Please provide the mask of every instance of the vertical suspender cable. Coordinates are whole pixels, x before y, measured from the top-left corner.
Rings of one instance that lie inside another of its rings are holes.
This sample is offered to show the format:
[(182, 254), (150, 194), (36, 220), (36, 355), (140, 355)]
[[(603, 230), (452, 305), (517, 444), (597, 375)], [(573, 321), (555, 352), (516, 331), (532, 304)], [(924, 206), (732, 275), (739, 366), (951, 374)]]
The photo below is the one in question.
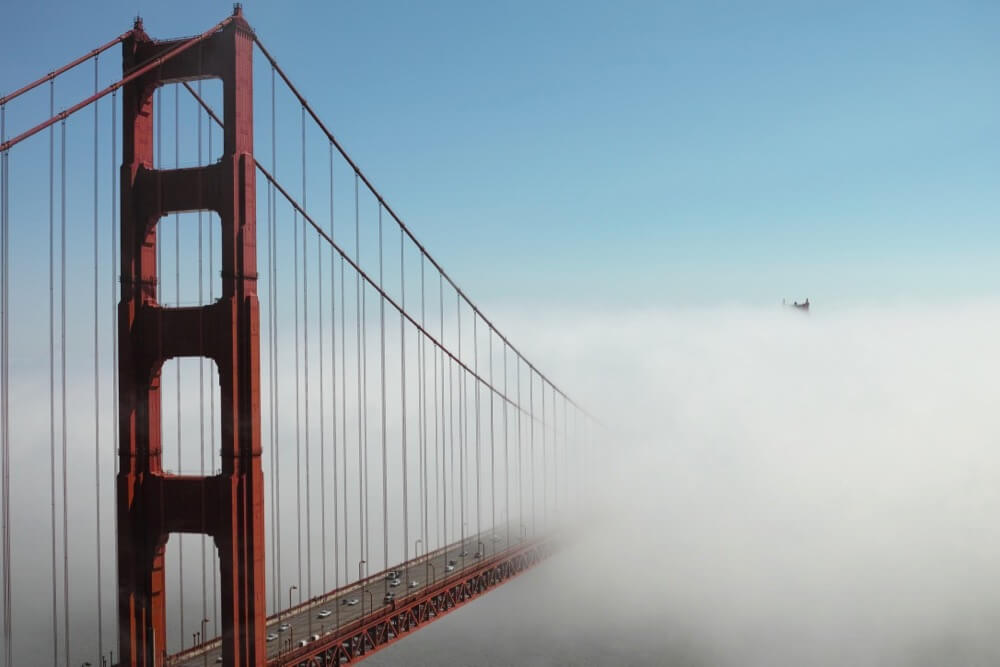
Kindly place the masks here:
[[(409, 551), (408, 479), (407, 460), (406, 399), (405, 326), (403, 313), (405, 307), (404, 239), (402, 228), (400, 230), (400, 273), (401, 295), (400, 328), (401, 372), (400, 382), (401, 390), (401, 411), (400, 420), (402, 457), (403, 500), (404, 562), (409, 562)], [(409, 579), (407, 575), (406, 585), (409, 585)]]
[[(2, 178), (0, 178), (0, 190), (2, 190), (2, 231), (0, 231), (0, 257), (3, 263), (2, 277), (3, 289), (0, 305), (2, 312), (2, 332), (0, 346), (0, 353), (3, 371), (2, 382), (2, 399), (0, 407), (2, 414), (3, 428), (0, 437), (3, 453), (3, 566), (4, 624), (5, 666), (10, 667), (13, 663), (13, 651), (11, 585), (10, 512), (9, 479), (10, 412), (9, 407), (9, 334), (10, 312), (9, 294), (10, 274), (10, 193), (9, 182), (10, 172), (9, 149), (0, 158), (2, 165)], [(0, 142), (6, 137), (5, 109), (0, 108)]]
[[(363, 445), (364, 454), (363, 459), (364, 501), (364, 558), (367, 567), (370, 567), (370, 480), (368, 472), (369, 462), (368, 439), (368, 417), (367, 362), (368, 358), (367, 351), (367, 316), (366, 301), (367, 291), (366, 287), (362, 282), (361, 289), (361, 356), (362, 362), (361, 367), (362, 389), (364, 399), (361, 406), (363, 416), (362, 423)], [(360, 253), (358, 253), (358, 261), (360, 266)]]
[[(466, 466), (465, 455), (465, 430), (466, 422), (464, 418), (465, 374), (460, 365), (455, 368), (458, 375), (458, 385), (459, 397), (458, 401), (459, 453), (459, 487), (461, 534), (461, 552), (464, 568), (466, 548), (466, 530), (465, 511), (466, 493), (465, 470)], [(457, 359), (462, 360), (461, 307), (460, 295), (456, 292), (457, 334)]]
[[(202, 607), (199, 625), (200, 631), (204, 631), (205, 627), (204, 619), (208, 619), (207, 598), (206, 511), (207, 499), (205, 481), (205, 412), (204, 408), (205, 372), (205, 358), (202, 354), (199, 358), (199, 465), (201, 501), (201, 571)], [(202, 122), (203, 112), (201, 108), (196, 108), (197, 118), (197, 162), (199, 171), (197, 181), (198, 227), (198, 304), (203, 309), (205, 305), (204, 300), (204, 289), (203, 214), (201, 169), (203, 168), (203, 156), (202, 149), (203, 141)], [(203, 337), (204, 324), (200, 309), (199, 314), (199, 336)], [(201, 98), (202, 82), (200, 78), (197, 82), (198, 97)], [(199, 72), (201, 72), (201, 52), (199, 48)], [(203, 643), (208, 637), (201, 637)]]
[[(210, 219), (208, 239), (208, 273), (209, 303), (214, 303), (214, 242), (215, 226)], [(215, 442), (215, 394), (214, 389), (209, 391), (209, 452), (208, 459), (211, 464), (214, 460)], [(218, 602), (217, 587), (217, 568), (212, 566), (212, 624), (213, 632), (221, 635), (216, 608)], [(207, 149), (208, 159), (212, 160), (213, 150), (213, 125), (208, 123), (208, 140)], [(210, 473), (214, 470), (214, 466), (209, 468)], [(215, 381), (220, 382), (217, 376)], [(212, 553), (214, 554), (214, 545)]]
[[(69, 667), (70, 661), (69, 592), (69, 574), (68, 515), (67, 476), (68, 462), (66, 404), (66, 194), (66, 124), (64, 119), (61, 123), (61, 149), (62, 153), (61, 166), (61, 260), (60, 265), (61, 281), (60, 285), (61, 307), (60, 319), (61, 327), (61, 415), (62, 437), (62, 474), (63, 564), (64, 647), (64, 664)], [(8, 505), (5, 501), (5, 513)]]
[[(445, 555), (447, 561), (447, 530), (448, 526), (447, 517), (447, 474), (445, 448), (446, 429), (445, 422), (445, 404), (444, 395), (445, 373), (445, 357), (443, 349), (440, 354), (441, 362), (441, 371), (440, 375), (441, 389), (441, 429), (440, 446), (441, 456), (441, 490), (442, 494), (441, 503), (442, 516), (440, 545), (445, 548)], [(443, 346), (445, 342), (444, 333), (444, 327), (443, 276), (439, 271), (439, 292), (440, 340)], [(435, 392), (435, 402), (437, 399), (437, 392)]]
[[(365, 509), (364, 505), (365, 481), (363, 458), (364, 435), (363, 416), (362, 373), (362, 308), (361, 301), (362, 287), (360, 274), (356, 272), (356, 340), (358, 353), (357, 366), (358, 452), (359, 526), (359, 554), (364, 558), (365, 550)], [(355, 259), (360, 263), (359, 178), (355, 171)], [(359, 567), (359, 578), (362, 573)]]
[[(445, 490), (445, 501), (447, 502), (448, 491), (450, 490), (452, 494), (452, 503), (451, 524), (454, 531), (455, 515), (455, 491), (454, 487), (455, 477), (454, 448), (454, 420), (455, 416), (454, 401), (454, 372), (454, 361), (450, 356), (448, 359), (448, 430), (449, 452), (449, 470), (451, 474), (451, 478), (449, 486)], [(464, 539), (461, 539), (462, 545), (459, 550), (464, 550)]]
[(266, 192), (266, 236), (267, 240), (266, 261), (267, 289), (267, 333), (268, 423), (268, 450), (271, 473), (270, 478), (270, 520), (269, 524), (271, 556), (271, 601), (272, 613), (277, 613), (280, 601), (278, 574), (278, 543), (280, 538), (277, 528), (277, 481), (276, 460), (275, 413), (274, 372), (275, 374), (273, 312), (276, 306), (273, 296), (273, 225), (272, 212), (274, 192), (272, 184), (268, 180)]
[(489, 374), (490, 392), (490, 438), (491, 460), (491, 542), (493, 546), (492, 553), (496, 553), (496, 540), (494, 539), (496, 528), (496, 482), (495, 438), (494, 410), (495, 402), (495, 396), (493, 370), (494, 366), (493, 361), (493, 328), (489, 327), (488, 333)]
[(317, 290), (319, 371), (318, 375), (319, 389), (319, 406), (318, 410), (319, 420), (320, 471), (321, 547), (322, 592), (327, 593), (327, 549), (326, 493), (325, 414), (325, 384), (324, 347), (325, 341), (324, 330), (323, 275), (322, 244), (317, 238)]
[[(274, 562), (274, 608), (277, 612), (283, 599), (282, 592), (281, 548), (282, 540), (278, 523), (280, 518), (280, 463), (281, 459), (278, 444), (280, 440), (279, 382), (277, 360), (278, 343), (277, 310), (278, 305), (276, 281), (277, 275), (277, 212), (276, 195), (273, 183), (268, 181), (268, 189), (270, 200), (268, 214), (269, 248), (269, 331), (271, 368), (270, 375), (271, 441), (274, 475), (272, 527)], [(275, 68), (271, 66), (271, 144), (272, 172), (277, 177), (276, 149)]]
[[(118, 244), (117, 225), (117, 91), (113, 91), (111, 101), (111, 124), (109, 133), (111, 137), (111, 157), (110, 161), (111, 183), (110, 191), (111, 195), (110, 250), (109, 254), (110, 276), (110, 296), (109, 303), (112, 325), (110, 338), (112, 365), (112, 423), (113, 467), (116, 477), (119, 471), (118, 449), (119, 439), (118, 369), (117, 324), (117, 264), (116, 260)], [(115, 566), (114, 581), (118, 580), (118, 542), (115, 538), (113, 542), (115, 557), (114, 562)], [(113, 534), (118, 535), (118, 524), (117, 511), (112, 511)]]
[[(302, 254), (303, 270), (302, 274), (303, 296), (303, 408), (305, 460), (306, 528), (306, 564), (307, 568), (305, 592), (307, 599), (312, 596), (311, 538), (312, 532), (310, 482), (311, 478), (310, 455), (309, 380), (310, 375), (308, 333), (309, 326), (308, 317), (309, 309), (308, 286), (307, 221), (303, 214), (302, 219)], [(305, 110), (302, 106), (302, 205), (304, 210), (306, 205), (306, 165), (305, 142)], [(303, 592), (300, 580), (300, 602)]]
[[(559, 500), (559, 471), (560, 467), (559, 450), (559, 441), (558, 420), (557, 401), (555, 388), (552, 387), (553, 439), (553, 453), (552, 457), (553, 479), (553, 520), (558, 516)], [(565, 422), (565, 411), (563, 414)]]
[(473, 380), (475, 395), (474, 407), (476, 412), (475, 417), (475, 455), (476, 477), (476, 528), (477, 536), (481, 539), (481, 508), (480, 475), (481, 468), (480, 453), (480, 388), (478, 365), (478, 341), (477, 324), (478, 316), (473, 309), (473, 347), (474, 357), (473, 364), (475, 376)]
[[(387, 406), (386, 393), (385, 354), (385, 299), (380, 297), (380, 383), (381, 405), (380, 413), (381, 421), (381, 433), (382, 495), (383, 531), (383, 567), (388, 570), (388, 513), (387, 490), (387, 453), (386, 410)], [(384, 289), (383, 258), (383, 240), (382, 209), (381, 202), (378, 206), (378, 232), (379, 288)], [(387, 579), (384, 583), (386, 591), (388, 587)]]
[(529, 436), (531, 499), (531, 524), (533, 537), (537, 534), (536, 528), (536, 459), (534, 446), (535, 420), (533, 396), (534, 374), (534, 370), (529, 367), (529, 402), (530, 406), (529, 413), (530, 437)]
[(301, 398), (300, 394), (301, 384), (300, 370), (299, 323), (299, 256), (298, 233), (299, 227), (297, 210), (293, 209), (293, 258), (294, 292), (293, 296), (294, 306), (294, 331), (295, 341), (294, 348), (295, 358), (294, 362), (295, 372), (295, 411), (296, 433), (296, 493), (297, 545), (297, 580), (296, 589), (299, 593), (299, 603), (302, 598), (302, 496), (301, 437)]
[(546, 428), (547, 424), (546, 420), (545, 401), (545, 379), (540, 376), (541, 423), (541, 430), (542, 440), (541, 444), (542, 450), (542, 472), (541, 476), (542, 480), (542, 519), (543, 525), (546, 525), (548, 520), (547, 499), (547, 479), (546, 446), (547, 442), (546, 433)]
[[(508, 414), (508, 401), (504, 399), (503, 404), (504, 434), (504, 467), (505, 483), (504, 492), (506, 524), (506, 544), (509, 549), (510, 543), (510, 525), (512, 518), (510, 508), (509, 467), (508, 434), (509, 425)], [(509, 397), (508, 386), (507, 342), (503, 339), (504, 392), (505, 397)]]
[[(95, 460), (95, 512), (96, 520), (95, 531), (96, 553), (97, 629), (98, 659), (103, 653), (103, 622), (101, 548), (101, 496), (100, 473), (100, 402), (99, 327), (98, 323), (99, 313), (99, 258), (98, 171), (99, 105), (95, 101), (94, 108), (93, 204), (93, 242), (94, 294), (93, 299), (94, 315), (93, 344), (94, 364), (95, 438), (94, 444)], [(94, 92), (98, 91), (98, 79), (99, 65), (98, 56), (94, 56)]]
[[(336, 294), (335, 271), (335, 248), (330, 244), (330, 267), (331, 351), (331, 406), (332, 418), (331, 429), (332, 433), (333, 487), (333, 517), (334, 539), (333, 551), (334, 565), (334, 589), (340, 589), (339, 525), (339, 504), (337, 491), (338, 479), (337, 396), (337, 367)], [(334, 158), (332, 142), (329, 146), (330, 184), (330, 239), (334, 238), (335, 227), (334, 208)], [(340, 604), (336, 604), (336, 625), (339, 631), (340, 621)]]
[[(426, 416), (424, 411), (425, 405), (424, 393), (425, 389), (424, 344), (424, 335), (420, 329), (415, 329), (415, 349), (417, 357), (417, 408), (418, 422), (417, 429), (418, 451), (418, 486), (417, 490), (418, 510), (418, 532), (420, 536), (419, 540), (426, 554), (427, 548), (426, 542), (428, 538), (426, 529), (425, 484), (425, 445), (426, 427), (425, 422)], [(421, 320), (420, 327), (424, 326), (423, 261), (421, 254), (421, 291), (420, 298)], [(420, 551), (416, 547), (418, 541), (414, 541), (414, 559), (419, 558)]]
[[(176, 376), (176, 416), (177, 470), (178, 474), (182, 474), (182, 439), (181, 435), (182, 423), (181, 394), (181, 360), (177, 359), (175, 364)], [(183, 649), (185, 639), (184, 624), (184, 613), (183, 534), (178, 534), (179, 565), (179, 621), (180, 644)], [(180, 306), (180, 260), (179, 243), (180, 231), (179, 214), (174, 213), (175, 231), (175, 305)], [(175, 168), (179, 168), (180, 109), (179, 104), (179, 86), (174, 86), (175, 102), (175, 126), (174, 130), (175, 146)]]
[[(433, 356), (431, 362), (433, 369), (433, 414), (434, 421), (435, 483), (435, 517), (441, 506), (441, 485), (443, 481), (443, 467), (444, 463), (443, 448), (443, 421), (438, 420), (438, 403), (439, 391), (438, 358), (441, 354), (436, 346), (432, 348)], [(435, 520), (437, 537), (436, 546), (441, 547), (445, 545), (442, 536), (443, 521)], [(443, 388), (443, 372), (441, 376), (441, 385)], [(439, 284), (441, 279), (439, 273)], [(443, 361), (441, 367), (443, 371)]]
[[(420, 425), (421, 435), (421, 519), (423, 546), (423, 550), (426, 555), (429, 546), (428, 517), (428, 493), (427, 488), (428, 482), (427, 457), (427, 417), (426, 410), (427, 406), (426, 391), (426, 337), (422, 332), (419, 336), (420, 368), (419, 372), (420, 380), (420, 405), (421, 421)], [(421, 327), (426, 329), (425, 287), (425, 259), (421, 252), (420, 259), (421, 293)]]
[(347, 413), (346, 398), (347, 394), (346, 375), (346, 304), (345, 267), (344, 256), (340, 256), (340, 296), (341, 310), (340, 327), (341, 361), (340, 367), (341, 381), (341, 440), (343, 467), (342, 486), (341, 492), (343, 505), (342, 512), (343, 521), (345, 582), (349, 579), (349, 539), (348, 522), (347, 457), (348, 440), (347, 435)]
[[(569, 457), (568, 453), (569, 449), (569, 442), (568, 401), (564, 395), (563, 400), (563, 448), (562, 452), (563, 458), (563, 462), (562, 466), (557, 466), (557, 475), (559, 467), (562, 467), (564, 471), (563, 494), (563, 503), (564, 511), (568, 504), (569, 496), (568, 492), (570, 487), (569, 467), (568, 465)], [(557, 492), (557, 512), (558, 510), (558, 503), (559, 497)], [(558, 488), (558, 477), (557, 479), (557, 490)]]
[[(55, 125), (49, 127), (49, 156), (50, 160), (49, 171), (49, 370), (50, 462), (51, 522), (51, 555), (53, 647), (53, 666), (59, 663), (58, 634), (57, 585), (57, 536), (56, 483), (56, 420), (55, 409), (56, 405), (55, 390), (55, 290), (54, 268), (55, 264), (55, 213), (54, 209), (55, 195), (54, 181), (55, 161), (54, 151), (55, 141)], [(50, 84), (50, 116), (54, 115), (54, 79)]]
[[(13, 665), (12, 632), (11, 575), (10, 549), (9, 474), (9, 323), (10, 318), (9, 301), (9, 197), (9, 151), (4, 151), (0, 158), (0, 195), (2, 199), (0, 206), (0, 259), (2, 263), (2, 295), (0, 299), (0, 363), (2, 367), (2, 378), (0, 382), (0, 418), (3, 427), (0, 436), (3, 462), (3, 487), (2, 491), (3, 515), (3, 593), (4, 597), (3, 628), (5, 655), (5, 667)], [(0, 104), (0, 143), (6, 139), (6, 109)]]
[(523, 463), (522, 454), (522, 427), (521, 418), (524, 411), (523, 405), (521, 401), (521, 358), (518, 353), (515, 359), (517, 366), (516, 377), (517, 375), (517, 428), (518, 434), (517, 438), (518, 460), (518, 493), (519, 525), (519, 538), (523, 535), (524, 525)]
[[(270, 503), (268, 510), (269, 514), (269, 532), (271, 559), (270, 598), (272, 613), (276, 613), (278, 609), (277, 544), (276, 515), (275, 506), (277, 502), (276, 490), (275, 455), (273, 374), (274, 374), (272, 312), (275, 305), (272, 298), (272, 196), (273, 192), (271, 182), (267, 182), (266, 189), (265, 234), (267, 239), (266, 256), (267, 296), (266, 302), (267, 334), (267, 355), (266, 360), (268, 396), (267, 401), (268, 416), (267, 447), (269, 463), (271, 473), (269, 481)], [(211, 143), (211, 126), (208, 137)]]

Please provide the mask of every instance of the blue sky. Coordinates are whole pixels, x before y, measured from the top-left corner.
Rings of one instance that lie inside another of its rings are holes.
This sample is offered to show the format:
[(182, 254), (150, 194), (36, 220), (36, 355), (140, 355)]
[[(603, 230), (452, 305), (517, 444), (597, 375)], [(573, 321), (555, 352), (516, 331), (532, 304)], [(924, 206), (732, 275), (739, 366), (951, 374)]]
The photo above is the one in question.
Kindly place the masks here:
[[(934, 301), (997, 296), (1000, 147), (1000, 41), (1000, 6), (992, 2), (686, 2), (554, 3), (250, 2), (244, 3), (248, 20), (363, 169), (455, 278), (488, 308), (555, 307), (608, 309), (700, 303), (763, 304), (808, 296), (815, 302)], [(127, 29), (138, 12), (155, 38), (195, 34), (230, 12), (231, 3), (143, 2), (11, 3), (2, 11), (0, 90), (8, 91)]]

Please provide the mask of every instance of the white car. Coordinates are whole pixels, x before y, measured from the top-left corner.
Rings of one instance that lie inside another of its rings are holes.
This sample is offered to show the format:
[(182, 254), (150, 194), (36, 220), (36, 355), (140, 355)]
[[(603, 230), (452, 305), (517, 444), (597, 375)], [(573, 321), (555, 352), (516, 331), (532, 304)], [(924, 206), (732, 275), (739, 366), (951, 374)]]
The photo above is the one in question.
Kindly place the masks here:
[(271, 642), (277, 639), (278, 638), (278, 634), (271, 632), (273, 633), (268, 633), (266, 636), (266, 640), (267, 642)]
[(455, 570), (455, 565), (449, 563), (449, 564), (446, 565), (445, 569), (448, 573)]
[(358, 598), (348, 598), (342, 600), (342, 605), (349, 606), (354, 606), (358, 604), (359, 600)]
[(286, 623), (281, 623), (278, 628), (278, 632), (283, 632), (287, 631), (291, 627), (289, 623), (285, 622)]
[(408, 587), (412, 589), (417, 587), (421, 584), (416, 580), (411, 580)]
[(330, 616), (331, 616), (332, 612), (330, 610), (324, 609), (319, 612), (317, 616), (319, 618), (326, 618)]
[(392, 579), (389, 583), (390, 588), (391, 587), (398, 587), (401, 583), (400, 579), (396, 578), (397, 579)]
[(309, 641), (315, 641), (319, 640), (320, 637), (319, 634), (314, 634), (309, 637)]
[(388, 604), (394, 601), (395, 597), (395, 594), (391, 592), (387, 592), (384, 597), (383, 600), (384, 604)]
[(303, 639), (298, 641), (298, 647), (303, 647), (307, 645), (308, 644), (307, 640)]

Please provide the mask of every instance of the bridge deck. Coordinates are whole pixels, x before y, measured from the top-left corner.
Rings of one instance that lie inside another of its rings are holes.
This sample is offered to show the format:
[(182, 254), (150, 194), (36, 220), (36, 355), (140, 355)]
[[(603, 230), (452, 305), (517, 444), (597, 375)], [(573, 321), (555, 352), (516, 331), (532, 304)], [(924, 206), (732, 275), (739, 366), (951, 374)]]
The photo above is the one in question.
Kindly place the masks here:
[[(391, 588), (383, 571), (269, 617), (267, 621), (267, 635), (277, 637), (267, 642), (268, 665), (295, 664), (295, 660), (315, 655), (327, 647), (340, 645), (341, 662), (353, 662), (392, 642), (411, 625), (422, 625), (476, 596), (480, 584), (448, 594), (454, 586), (465, 587), (483, 573), (489, 571), (488, 581), (498, 583), (520, 573), (525, 567), (518, 565), (511, 571), (491, 571), (538, 548), (539, 541), (517, 536), (505, 527), (475, 535), (391, 568), (400, 572), (400, 585)], [(199, 667), (221, 663), (221, 641), (217, 638), (169, 657), (167, 665)], [(442, 599), (418, 610), (425, 618), (412, 617), (411, 622), (390, 621), (401, 611), (425, 604), (442, 595)], [(389, 591), (395, 593), (395, 602), (385, 603), (382, 598)], [(378, 628), (388, 621), (392, 625), (382, 630), (386, 636), (378, 638)], [(448, 561), (454, 561), (454, 571), (447, 572)], [(479, 548), (485, 552), (481, 558), (474, 557)], [(332, 612), (320, 618), (319, 614), (325, 611)], [(305, 647), (299, 646), (301, 640), (307, 640)], [(534, 553), (530, 565), (539, 557)]]

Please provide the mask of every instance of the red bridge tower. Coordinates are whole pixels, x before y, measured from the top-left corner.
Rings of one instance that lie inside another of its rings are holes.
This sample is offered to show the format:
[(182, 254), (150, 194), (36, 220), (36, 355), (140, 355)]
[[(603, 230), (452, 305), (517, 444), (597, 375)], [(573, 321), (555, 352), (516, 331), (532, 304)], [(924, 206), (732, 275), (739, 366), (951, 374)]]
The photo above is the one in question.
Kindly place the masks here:
[[(123, 162), (121, 174), (121, 295), (118, 337), (120, 361), (120, 470), (117, 480), (119, 567), (120, 665), (150, 667), (161, 663), (166, 650), (164, 555), (167, 540), (173, 532), (212, 535), (220, 559), (222, 647), (225, 664), (246, 667), (264, 664), (265, 593), (263, 495), (260, 424), (259, 305), (256, 291), (255, 166), (253, 155), (252, 32), (238, 8), (227, 26), (123, 87)], [(209, 357), (217, 363), (221, 385), (221, 474), (207, 477), (164, 474), (161, 463), (160, 372), (166, 359), (184, 357)], [(153, 92), (161, 85), (205, 78), (221, 78), (224, 90), (224, 146), (221, 161), (201, 168), (154, 170)], [(165, 308), (157, 302), (157, 224), (169, 212), (215, 210), (221, 222), (222, 297), (212, 304), (189, 308)], [(123, 69), (126, 73), (184, 42), (152, 40), (144, 33), (138, 20), (135, 32), (124, 43)]]

